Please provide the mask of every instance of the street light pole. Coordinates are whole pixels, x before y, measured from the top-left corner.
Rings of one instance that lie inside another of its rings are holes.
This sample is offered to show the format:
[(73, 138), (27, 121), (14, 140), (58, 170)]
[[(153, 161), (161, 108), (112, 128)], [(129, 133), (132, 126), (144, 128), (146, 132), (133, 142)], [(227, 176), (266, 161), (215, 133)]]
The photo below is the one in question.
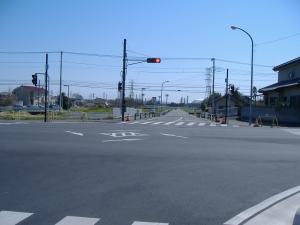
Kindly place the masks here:
[(126, 39), (124, 39), (123, 46), (123, 61), (122, 78), (122, 87), (121, 98), (122, 100), (121, 107), (122, 121), (124, 121), (124, 116), (126, 108), (125, 99), (125, 84), (126, 76), (127, 64), (126, 66), (127, 61), (126, 44)]
[(235, 26), (231, 26), (232, 31), (237, 29), (242, 31), (243, 32), (250, 38), (251, 42), (251, 77), (250, 94), (250, 98), (249, 115), (249, 126), (251, 126), (252, 120), (252, 107), (253, 91), (253, 47), (254, 45), (252, 36), (246, 31), (243, 29)]
[(163, 88), (164, 84), (169, 82), (171, 82), (167, 80), (167, 81), (162, 82), (161, 89), (161, 94), (160, 98), (161, 102), (160, 100), (160, 105), (162, 106), (163, 99), (162, 98)]

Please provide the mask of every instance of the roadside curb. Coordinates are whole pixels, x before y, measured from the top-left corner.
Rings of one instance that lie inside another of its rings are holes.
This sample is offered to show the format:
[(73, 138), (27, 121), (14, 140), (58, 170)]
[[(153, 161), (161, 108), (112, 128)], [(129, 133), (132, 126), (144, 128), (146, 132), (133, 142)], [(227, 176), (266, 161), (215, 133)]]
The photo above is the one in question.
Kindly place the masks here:
[(234, 217), (224, 223), (223, 225), (241, 225), (250, 220), (262, 212), (269, 208), (286, 199), (298, 193), (300, 193), (300, 186), (295, 186), (297, 187), (292, 188), (280, 193), (273, 196), (250, 208), (240, 213)]

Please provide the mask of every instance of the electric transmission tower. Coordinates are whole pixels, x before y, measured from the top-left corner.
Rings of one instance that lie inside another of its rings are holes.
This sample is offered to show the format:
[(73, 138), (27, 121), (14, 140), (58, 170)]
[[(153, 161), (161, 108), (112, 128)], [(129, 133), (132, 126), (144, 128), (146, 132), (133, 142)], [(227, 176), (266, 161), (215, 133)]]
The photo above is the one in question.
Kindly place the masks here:
[(205, 80), (206, 84), (206, 87), (205, 98), (209, 97), (211, 94), (211, 86), (212, 78), (211, 80), (212, 75), (211, 72), (211, 68), (206, 68), (205, 76), (206, 76)]

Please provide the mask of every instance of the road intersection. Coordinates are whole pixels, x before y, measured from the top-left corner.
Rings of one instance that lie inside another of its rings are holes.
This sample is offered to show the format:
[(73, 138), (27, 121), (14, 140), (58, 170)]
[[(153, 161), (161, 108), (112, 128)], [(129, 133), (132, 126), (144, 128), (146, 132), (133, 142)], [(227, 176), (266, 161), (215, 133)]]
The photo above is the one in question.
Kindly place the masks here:
[[(7, 221), (11, 218), (11, 224), (52, 225), (92, 225), (150, 225), (159, 224), (181, 225), (185, 224), (196, 225), (202, 224), (207, 225), (221, 224), (240, 212), (275, 194), (299, 184), (300, 157), (298, 129), (241, 126), (237, 127), (216, 125), (211, 127), (208, 122), (186, 114), (179, 109), (164, 116), (150, 120), (132, 121), (125, 123), (107, 121), (91, 123), (56, 123), (52, 122), (45, 124), (39, 122), (11, 123), (7, 125), (0, 123), (1, 146), (0, 153), (0, 224), (8, 225)], [(175, 125), (180, 122), (184, 124)]]

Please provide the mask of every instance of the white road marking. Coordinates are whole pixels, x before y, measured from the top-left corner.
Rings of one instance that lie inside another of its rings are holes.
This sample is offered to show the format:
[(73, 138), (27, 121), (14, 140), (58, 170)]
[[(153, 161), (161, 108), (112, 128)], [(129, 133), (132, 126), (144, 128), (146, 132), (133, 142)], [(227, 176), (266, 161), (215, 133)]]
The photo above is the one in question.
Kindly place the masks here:
[(148, 122), (139, 123), (144, 125), (145, 124), (149, 124), (154, 122), (152, 121), (146, 121)]
[(183, 125), (185, 123), (183, 122), (179, 122), (175, 124), (176, 126)]
[(69, 133), (80, 136), (83, 136), (83, 133), (75, 132), (70, 131), (66, 131), (66, 133)]
[(10, 211), (0, 211), (0, 225), (13, 225), (17, 224), (22, 221), (24, 220), (33, 214), (33, 213), (20, 212)]
[(210, 126), (212, 127), (215, 126), (217, 125), (214, 123), (210, 123), (209, 127)]
[(195, 122), (190, 122), (186, 125), (189, 126), (191, 126), (195, 124)]
[(180, 118), (174, 121), (171, 121), (164, 124), (165, 125), (170, 125), (179, 121), (183, 119), (183, 117), (180, 117)]
[(238, 125), (233, 125), (233, 127), (237, 128), (241, 126)]
[(147, 136), (147, 134), (138, 133), (129, 131), (129, 132), (127, 131), (125, 132), (120, 132), (104, 133), (100, 133), (100, 134), (116, 138), (120, 137), (124, 137), (128, 136), (132, 137), (141, 136)]
[(198, 126), (205, 126), (207, 124), (205, 123), (199, 123)]
[(183, 138), (187, 138), (189, 137), (175, 135), (174, 134), (162, 133), (161, 134), (161, 135), (173, 137)]
[(0, 125), (12, 125), (23, 124), (27, 124), (29, 123), (21, 122), (1, 122)]
[(225, 124), (220, 124), (221, 127), (227, 127), (229, 125)]
[(56, 225), (93, 225), (97, 223), (100, 219), (101, 218), (96, 218), (80, 217), (71, 216), (67, 216), (62, 219), (62, 220), (55, 224)]
[(152, 125), (155, 125), (160, 124), (165, 122), (160, 122), (162, 121), (158, 122), (152, 123)]
[(132, 122), (127, 123), (129, 124), (139, 124), (141, 122), (139, 121), (136, 121)]
[(295, 135), (299, 135), (300, 137), (300, 129), (280, 129), (282, 130), (290, 133)]
[(142, 139), (115, 139), (111, 140), (104, 140), (102, 141), (103, 143), (108, 142), (116, 142), (129, 141), (133, 141), (144, 140)]
[(148, 222), (134, 221), (135, 222), (131, 224), (134, 225), (168, 225), (168, 223), (164, 223), (152, 222)]

